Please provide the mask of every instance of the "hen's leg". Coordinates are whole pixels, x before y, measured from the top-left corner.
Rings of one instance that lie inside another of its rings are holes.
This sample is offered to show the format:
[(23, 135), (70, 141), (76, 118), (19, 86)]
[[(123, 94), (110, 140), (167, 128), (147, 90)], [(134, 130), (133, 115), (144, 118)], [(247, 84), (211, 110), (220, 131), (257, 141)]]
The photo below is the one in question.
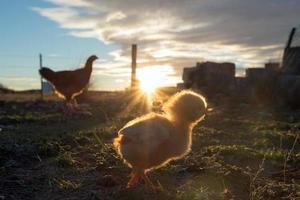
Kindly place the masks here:
[(88, 115), (92, 115), (91, 111), (90, 113), (87, 109), (85, 109), (78, 104), (75, 98), (74, 97), (71, 101), (74, 109), (74, 113), (75, 112), (79, 114)]
[(147, 175), (146, 172), (143, 172), (141, 178), (142, 176), (142, 178), (144, 181), (146, 186), (151, 192), (155, 192), (156, 191), (154, 185), (153, 184)]
[(127, 188), (129, 189), (135, 187), (138, 183), (140, 178), (142, 175), (141, 173), (137, 172), (132, 172), (131, 177), (132, 178), (128, 181), (126, 189)]
[(65, 105), (64, 105), (62, 110), (63, 110), (64, 115), (71, 115), (73, 112), (73, 107), (72, 103), (68, 100), (66, 100)]
[(74, 97), (71, 101), (74, 108), (78, 110), (80, 110), (81, 109), (78, 103), (77, 102), (77, 101)]

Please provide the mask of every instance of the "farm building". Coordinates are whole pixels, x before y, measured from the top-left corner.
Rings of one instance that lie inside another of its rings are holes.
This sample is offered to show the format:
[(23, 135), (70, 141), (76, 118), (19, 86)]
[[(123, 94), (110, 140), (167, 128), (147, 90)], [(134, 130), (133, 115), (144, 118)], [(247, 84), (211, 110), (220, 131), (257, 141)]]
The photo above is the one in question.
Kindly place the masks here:
[(206, 92), (206, 93), (211, 92), (219, 92), (228, 91), (234, 87), (235, 79), (235, 65), (232, 63), (224, 63), (206, 62), (201, 63), (197, 63), (195, 67), (184, 68), (183, 75), (184, 86), (187, 88), (200, 88)]
[(295, 41), (296, 28), (293, 28), (290, 34), (286, 47), (285, 47), (282, 61), (282, 65), (273, 62), (266, 63), (264, 68), (250, 68), (246, 69), (245, 77), (235, 77), (235, 64), (231, 63), (221, 63), (209, 62), (197, 63), (195, 67), (184, 68), (182, 79), (184, 88), (198, 89), (209, 95), (215, 95), (219, 93), (229, 94), (231, 92), (238, 93), (252, 100), (264, 102), (288, 103), (290, 105), (300, 107), (300, 44), (297, 45)]
[(280, 70), (281, 74), (278, 80), (278, 84), (282, 98), (285, 102), (293, 107), (300, 107), (300, 45), (299, 41), (300, 31), (295, 28), (293, 28), (289, 36), (286, 46), (284, 50), (282, 62), (282, 66)]
[(296, 44), (300, 42), (298, 41), (297, 40), (297, 36), (299, 39), (300, 34), (298, 30), (298, 33), (296, 28), (293, 28), (291, 32), (285, 48), (284, 51), (282, 63), (282, 71), (284, 74), (295, 75), (300, 75), (300, 44)]

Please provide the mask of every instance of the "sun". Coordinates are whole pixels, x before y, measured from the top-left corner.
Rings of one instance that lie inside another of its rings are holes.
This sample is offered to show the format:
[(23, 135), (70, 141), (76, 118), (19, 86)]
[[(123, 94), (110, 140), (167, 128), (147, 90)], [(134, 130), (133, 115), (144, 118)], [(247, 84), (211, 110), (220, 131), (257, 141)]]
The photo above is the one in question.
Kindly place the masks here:
[(150, 94), (154, 93), (155, 89), (161, 86), (162, 86), (161, 80), (157, 75), (155, 72), (150, 71), (148, 72), (143, 72), (143, 74), (138, 77), (138, 78), (140, 82), (140, 89), (144, 92), (148, 94)]
[(155, 86), (157, 85), (150, 82), (146, 82), (144, 81), (142, 82), (141, 82), (140, 86), (141, 90), (149, 94), (149, 93), (153, 93), (158, 86)]
[(132, 90), (130, 97), (129, 102), (125, 109), (120, 113), (119, 112), (120, 116), (127, 115), (126, 113), (130, 112), (133, 108), (138, 108), (145, 111), (150, 112), (156, 104), (154, 103), (160, 103), (159, 99), (162, 98), (162, 99), (167, 98), (163, 91), (155, 90), (160, 87), (169, 86), (176, 84), (179, 80), (176, 78), (174, 78), (175, 71), (171, 65), (151, 65), (153, 66), (142, 67), (137, 69), (137, 79), (139, 87), (139, 90)]
[(165, 84), (165, 80), (167, 75), (164, 70), (164, 67), (154, 66), (156, 67), (147, 67), (139, 69), (138, 74), (137, 72), (137, 77), (140, 83), (140, 89), (145, 92), (145, 93), (150, 94), (154, 93), (155, 89), (164, 85)]

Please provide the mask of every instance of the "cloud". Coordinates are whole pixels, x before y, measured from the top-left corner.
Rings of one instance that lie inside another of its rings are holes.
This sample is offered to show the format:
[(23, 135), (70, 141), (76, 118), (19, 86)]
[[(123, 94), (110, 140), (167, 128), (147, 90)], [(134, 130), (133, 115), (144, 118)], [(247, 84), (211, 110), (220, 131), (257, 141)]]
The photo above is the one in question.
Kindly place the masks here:
[(26, 89), (39, 88), (40, 86), (39, 78), (30, 77), (26, 76), (21, 76), (1, 75), (0, 78), (0, 83), (9, 88), (12, 88), (16, 90), (22, 90)]
[(107, 44), (120, 44), (120, 49), (110, 53), (115, 59), (100, 64), (106, 67), (98, 67), (96, 71), (113, 76), (120, 76), (124, 73), (128, 76), (129, 70), (121, 69), (130, 66), (130, 46), (133, 42), (138, 44), (138, 58), (139, 66), (144, 67), (156, 65), (168, 65), (173, 67), (177, 77), (181, 76), (183, 67), (194, 65), (198, 61), (210, 60), (219, 62), (226, 61), (234, 62), (240, 67), (258, 67), (268, 60), (279, 60), (289, 32), (291, 28), (299, 23), (300, 4), (299, 0), (253, 0), (249, 1), (239, 0), (189, 0), (185, 1), (179, 0), (155, 0), (151, 1), (145, 0), (75, 0), (71, 1), (63, 0), (48, 0), (55, 7), (47, 8), (32, 8), (39, 14), (56, 22), (63, 28), (69, 29), (71, 35), (78, 37), (87, 37), (96, 38)]
[(23, 76), (0, 76), (1, 81), (2, 80), (9, 81), (35, 81), (39, 79), (37, 78)]

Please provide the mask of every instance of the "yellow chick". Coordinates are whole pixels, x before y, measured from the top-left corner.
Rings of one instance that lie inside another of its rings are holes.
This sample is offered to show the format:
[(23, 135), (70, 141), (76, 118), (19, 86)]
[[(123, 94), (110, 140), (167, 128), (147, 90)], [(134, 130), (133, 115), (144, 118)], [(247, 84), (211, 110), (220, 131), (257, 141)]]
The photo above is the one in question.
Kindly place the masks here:
[(128, 166), (132, 168), (132, 176), (127, 185), (127, 189), (137, 185), (140, 179), (144, 180), (146, 185), (150, 190), (154, 191), (154, 187), (147, 175), (147, 171), (161, 167), (172, 160), (181, 158), (190, 151), (192, 139), (192, 130), (195, 125), (203, 119), (207, 111), (207, 104), (204, 97), (192, 91), (182, 91), (171, 97), (163, 106), (164, 114), (151, 113), (135, 119), (126, 124), (118, 133), (118, 137), (114, 139), (114, 146), (121, 157)]

